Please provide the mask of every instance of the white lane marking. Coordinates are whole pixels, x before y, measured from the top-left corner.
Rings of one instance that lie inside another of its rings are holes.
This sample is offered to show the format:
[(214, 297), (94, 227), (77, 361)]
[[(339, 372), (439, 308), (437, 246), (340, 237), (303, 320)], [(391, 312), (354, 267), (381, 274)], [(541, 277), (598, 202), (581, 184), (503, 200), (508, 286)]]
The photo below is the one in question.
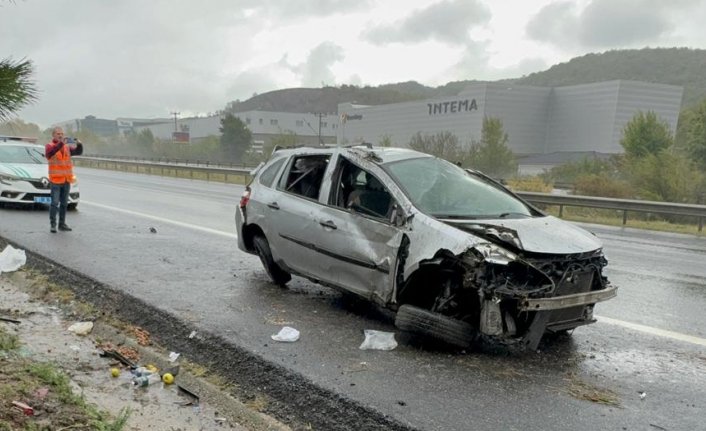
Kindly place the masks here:
[(152, 215), (129, 210), (102, 204), (81, 200), (81, 205), (88, 205), (132, 215), (149, 219), (182, 227), (234, 239), (238, 239), (236, 234), (210, 228), (160, 217)]
[(600, 322), (623, 327), (637, 331), (672, 339), (699, 345), (706, 347), (706, 339), (680, 333), (647, 326), (643, 325), (610, 318), (602, 316), (593, 316)]

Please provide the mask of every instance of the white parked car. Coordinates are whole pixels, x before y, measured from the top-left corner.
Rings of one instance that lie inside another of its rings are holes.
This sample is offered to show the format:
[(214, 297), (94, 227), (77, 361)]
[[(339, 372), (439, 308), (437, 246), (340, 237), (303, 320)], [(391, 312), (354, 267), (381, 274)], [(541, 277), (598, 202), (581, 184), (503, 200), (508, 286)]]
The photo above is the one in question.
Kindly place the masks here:
[[(0, 136), (0, 205), (14, 204), (19, 206), (48, 205), (51, 203), (47, 161), (44, 155), (44, 146), (36, 144), (36, 140), (31, 138)], [(78, 183), (73, 183), (70, 188), (68, 209), (75, 210), (79, 202), (80, 194)]]
[(606, 263), (600, 242), (594, 235), (574, 225), (545, 214), (481, 173), (465, 170), (442, 159), (407, 149), (357, 146), (330, 148), (295, 148), (275, 151), (267, 163), (258, 168), (243, 195), (235, 215), (239, 249), (258, 255), (273, 283), (286, 284), (293, 274), (352, 293), (397, 312), (395, 325), (402, 330), (428, 335), (464, 349), (480, 339), (536, 349), (543, 334), (561, 332), (594, 322), (593, 305), (617, 295), (603, 273)]

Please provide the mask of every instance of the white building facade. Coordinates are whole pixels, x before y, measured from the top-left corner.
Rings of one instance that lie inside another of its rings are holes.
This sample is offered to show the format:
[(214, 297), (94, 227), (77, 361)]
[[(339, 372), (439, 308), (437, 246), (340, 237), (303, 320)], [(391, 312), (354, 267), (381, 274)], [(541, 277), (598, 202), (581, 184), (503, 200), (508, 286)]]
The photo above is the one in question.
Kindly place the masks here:
[(377, 144), (387, 140), (394, 146), (406, 147), (415, 134), (431, 135), (441, 132), (452, 132), (465, 145), (479, 141), (484, 117), (499, 118), (509, 138), (508, 147), (517, 155), (544, 154), (560, 152), (577, 152), (622, 153), (620, 142), (625, 125), (640, 111), (645, 112), (652, 111), (675, 132), (683, 93), (683, 87), (632, 81), (619, 80), (561, 87), (520, 86), (495, 83), (482, 83), (471, 85), (456, 96), (377, 106), (365, 106), (348, 103), (339, 104), (338, 109), (341, 123), (337, 135), (338, 145), (364, 141)]

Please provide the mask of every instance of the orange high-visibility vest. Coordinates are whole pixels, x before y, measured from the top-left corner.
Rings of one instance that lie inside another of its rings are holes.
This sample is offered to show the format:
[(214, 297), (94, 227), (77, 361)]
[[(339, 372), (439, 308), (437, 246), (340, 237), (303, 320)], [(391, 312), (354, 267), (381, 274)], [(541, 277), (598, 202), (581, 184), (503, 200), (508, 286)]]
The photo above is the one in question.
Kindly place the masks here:
[(70, 150), (65, 144), (60, 150), (55, 153), (55, 155), (48, 160), (49, 168), (49, 181), (56, 184), (71, 183), (75, 182), (75, 177), (73, 173), (73, 167), (70, 156)]

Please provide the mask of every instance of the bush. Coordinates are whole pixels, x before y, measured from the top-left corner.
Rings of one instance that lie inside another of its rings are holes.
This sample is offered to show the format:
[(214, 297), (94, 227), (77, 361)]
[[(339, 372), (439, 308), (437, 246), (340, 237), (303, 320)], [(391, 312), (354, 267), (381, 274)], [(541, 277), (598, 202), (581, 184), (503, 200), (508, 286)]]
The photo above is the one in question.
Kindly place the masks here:
[(550, 193), (553, 188), (553, 184), (549, 182), (545, 182), (545, 180), (538, 176), (533, 176), (531, 177), (524, 177), (509, 179), (507, 182), (507, 186), (514, 191), (540, 192), (541, 193)]
[(582, 175), (577, 178), (574, 187), (574, 194), (589, 196), (595, 196), (615, 198), (631, 198), (633, 194), (631, 187), (627, 182), (600, 175), (590, 174), (588, 175)]

